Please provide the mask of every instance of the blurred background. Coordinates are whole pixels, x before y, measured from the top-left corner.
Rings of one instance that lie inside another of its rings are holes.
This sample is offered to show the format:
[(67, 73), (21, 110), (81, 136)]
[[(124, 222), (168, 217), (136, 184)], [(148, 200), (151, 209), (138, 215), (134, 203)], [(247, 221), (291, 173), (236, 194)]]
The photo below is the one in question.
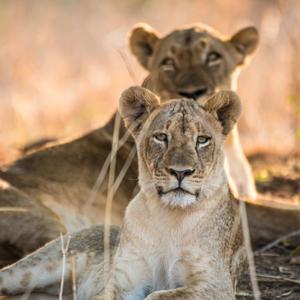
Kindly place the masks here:
[[(255, 25), (260, 30), (261, 40), (259, 49), (251, 63), (241, 73), (238, 91), (243, 101), (243, 115), (239, 125), (242, 143), (248, 154), (264, 151), (287, 155), (299, 147), (300, 137), (300, 1), (296, 0), (187, 0), (183, 1), (173, 0), (125, 0), (121, 1), (81, 0), (0, 0), (0, 164), (7, 163), (18, 155), (18, 150), (28, 143), (41, 138), (62, 138), (76, 136), (104, 124), (115, 110), (121, 91), (132, 84), (141, 83), (146, 73), (138, 64), (128, 50), (127, 41), (128, 32), (135, 23), (143, 21), (148, 23), (164, 34), (179, 26), (195, 22), (203, 22), (215, 28), (223, 34), (230, 36), (244, 26)], [(126, 64), (132, 69), (133, 75), (129, 74)]]

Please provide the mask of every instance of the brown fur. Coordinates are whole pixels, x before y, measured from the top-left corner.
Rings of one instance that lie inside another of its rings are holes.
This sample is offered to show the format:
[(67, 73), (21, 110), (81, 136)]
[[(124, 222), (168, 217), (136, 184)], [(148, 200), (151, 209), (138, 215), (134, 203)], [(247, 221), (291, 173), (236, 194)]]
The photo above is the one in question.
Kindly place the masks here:
[[(225, 127), (229, 132), (240, 113), (240, 101), (233, 92), (222, 92), (211, 98), (202, 106), (187, 99), (180, 99), (160, 104), (157, 95), (140, 87), (132, 87), (122, 94), (120, 102), (120, 112), (136, 141), (138, 151), (140, 192), (136, 195), (127, 208), (118, 247), (113, 233), (111, 243), (111, 254), (116, 250), (107, 284), (103, 271), (103, 228), (93, 228), (83, 231), (72, 236), (66, 260), (66, 273), (71, 269), (70, 256), (75, 254), (78, 266), (77, 289), (79, 299), (179, 299), (234, 299), (234, 290), (244, 258), (238, 205), (229, 191), (223, 164), (224, 155), (222, 149)], [(33, 291), (37, 291), (50, 293), (49, 286), (58, 287), (60, 282), (62, 258), (60, 251), (60, 240), (58, 239), (22, 260), (0, 272), (3, 284), (0, 294), (22, 294), (26, 290), (22, 284), (24, 274), (31, 274), (32, 278), (29, 288), (33, 287)], [(97, 256), (87, 265), (77, 258), (84, 253), (87, 257), (96, 252)], [(176, 172), (193, 169), (181, 179), (169, 172), (171, 168)], [(54, 261), (51, 273), (40, 276), (41, 270), (48, 267), (50, 260)], [(161, 139), (160, 133), (168, 136), (168, 140)], [(14, 281), (9, 273), (11, 269), (14, 273)], [(229, 116), (223, 123), (224, 115)], [(229, 101), (220, 101), (221, 97)], [(66, 245), (67, 235), (63, 241)], [(176, 191), (179, 186), (182, 190)], [(66, 289), (65, 296), (69, 295)]]
[[(71, 232), (79, 230), (92, 224), (103, 223), (107, 192), (107, 176), (98, 190), (92, 192), (98, 176), (111, 150), (115, 115), (106, 126), (77, 139), (61, 143), (28, 155), (20, 159), (0, 172), (0, 178), (5, 182), (9, 189), (0, 187), (0, 208), (9, 206), (30, 208), (30, 213), (18, 212), (1, 212), (0, 225), (1, 230), (0, 239), (0, 244), (14, 245), (22, 255), (32, 251), (65, 231)], [(258, 38), (257, 31), (253, 28), (244, 29), (231, 38), (226, 39), (215, 32), (201, 25), (192, 26), (176, 30), (163, 38), (148, 26), (139, 25), (132, 32), (130, 36), (130, 47), (142, 65), (149, 69), (149, 75), (144, 84), (159, 95), (162, 101), (177, 96), (181, 93), (193, 95), (196, 90), (198, 103), (202, 103), (207, 95), (223, 88), (230, 89), (241, 65), (248, 61), (256, 47)], [(135, 157), (128, 170), (122, 183), (114, 196), (112, 218), (113, 223), (120, 224), (126, 207), (129, 201), (136, 192), (137, 180), (137, 158)], [(133, 141), (130, 137), (117, 153), (116, 175), (120, 172), (134, 146)], [(210, 69), (204, 62), (209, 49), (220, 52), (223, 56), (222, 64), (213, 64)], [(269, 240), (292, 229), (290, 225), (300, 223), (299, 216), (296, 213), (288, 227), (280, 226), (276, 229), (276, 234), (270, 235)], [(176, 74), (167, 66), (160, 66), (161, 61), (170, 55), (178, 64)], [(120, 136), (126, 135), (126, 129), (121, 125)], [(234, 165), (237, 160), (235, 151), (230, 165)], [(248, 218), (252, 218), (255, 225), (260, 223), (255, 220), (256, 212)], [(243, 154), (239, 150), (239, 156), (243, 162)], [(232, 150), (232, 143), (226, 148)], [(92, 194), (94, 202), (89, 201)]]
[[(137, 57), (140, 62), (150, 73), (149, 77), (144, 82), (144, 86), (159, 94), (164, 100), (183, 96), (195, 100), (201, 104), (205, 97), (221, 90), (235, 90), (237, 77), (242, 66), (248, 62), (254, 53), (258, 43), (258, 31), (253, 27), (247, 27), (229, 38), (223, 36), (207, 26), (200, 24), (196, 24), (174, 31), (163, 37), (148, 25), (140, 24), (133, 29), (130, 38), (130, 46), (132, 51)], [(236, 196), (245, 199), (256, 199), (256, 191), (250, 166), (244, 154), (239, 141), (237, 128), (234, 129), (227, 140), (225, 147), (227, 162), (227, 172), (232, 190)]]
[(249, 61), (257, 46), (258, 42), (258, 31), (253, 27), (249, 27), (242, 30), (230, 38), (225, 37), (218, 33), (214, 30), (202, 24), (194, 24), (174, 31), (163, 37), (148, 25), (144, 24), (138, 24), (132, 31), (130, 37), (130, 47), (133, 54), (135, 54), (142, 66), (147, 69), (150, 73), (145, 82), (145, 86), (151, 89), (163, 99), (170, 99), (180, 96), (189, 96), (200, 102), (206, 96), (223, 89), (234, 89), (236, 79), (241, 67)]
[[(52, 295), (57, 297), (60, 289), (62, 264), (61, 239), (57, 238), (43, 247), (8, 267), (1, 270), (0, 275), (0, 299), (2, 295), (21, 295), (27, 292), (31, 292), (30, 299), (33, 299), (37, 292), (41, 293), (40, 299), (46, 299), (47, 296)], [(64, 296), (72, 295), (72, 281), (70, 276), (73, 267), (72, 260), (76, 262), (76, 284), (79, 291), (81, 290), (81, 285), (85, 286), (86, 281), (88, 281), (88, 276), (95, 266), (101, 266), (103, 259), (103, 255), (104, 233), (103, 226), (99, 225), (83, 230), (71, 235), (64, 235), (63, 240), (64, 245), (67, 245), (69, 238), (70, 242), (66, 253), (65, 272), (64, 283), (65, 281)], [(111, 256), (119, 242), (119, 228), (112, 226), (110, 229), (110, 236)], [(82, 292), (91, 293), (88, 289)], [(78, 299), (85, 299), (82, 297), (78, 297)]]
[[(223, 154), (222, 147), (224, 128), (227, 134), (240, 114), (240, 101), (233, 92), (224, 92), (209, 99), (202, 107), (186, 99), (175, 100), (158, 106), (157, 97), (150, 92), (146, 99), (141, 97), (146, 91), (138, 87), (133, 87), (123, 93), (120, 102), (120, 111), (132, 133), (136, 141), (139, 161), (139, 182), (142, 189), (127, 208), (119, 246), (115, 256), (110, 277), (105, 288), (95, 299), (123, 299), (125, 295), (137, 299), (157, 300), (162, 299), (234, 299), (234, 288), (242, 262), (242, 245), (239, 210), (229, 191), (223, 165)], [(183, 178), (178, 177), (179, 172), (191, 170)], [(142, 124), (138, 131), (132, 122)], [(210, 140), (204, 139), (197, 139), (208, 135)], [(136, 111), (136, 105), (145, 109)], [(229, 100), (220, 102), (220, 97)], [(228, 117), (222, 124), (224, 115)], [(179, 186), (182, 191), (176, 191)], [(240, 259), (234, 259), (238, 254)]]

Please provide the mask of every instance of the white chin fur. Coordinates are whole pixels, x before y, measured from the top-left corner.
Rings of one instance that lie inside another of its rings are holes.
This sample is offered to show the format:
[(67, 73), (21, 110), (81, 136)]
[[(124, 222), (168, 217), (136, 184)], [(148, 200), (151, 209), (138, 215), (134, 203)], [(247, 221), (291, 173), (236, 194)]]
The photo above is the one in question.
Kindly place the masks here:
[(197, 196), (186, 193), (177, 193), (171, 192), (160, 196), (162, 197), (161, 198), (161, 201), (166, 205), (172, 207), (176, 207), (185, 208), (195, 203), (196, 201), (196, 197)]

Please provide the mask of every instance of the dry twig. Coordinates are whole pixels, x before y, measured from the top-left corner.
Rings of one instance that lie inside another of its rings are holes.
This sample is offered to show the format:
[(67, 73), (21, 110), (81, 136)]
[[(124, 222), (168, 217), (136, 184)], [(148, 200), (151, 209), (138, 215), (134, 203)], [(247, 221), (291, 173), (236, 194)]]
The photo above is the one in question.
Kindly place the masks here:
[(137, 77), (133, 69), (125, 52), (120, 49), (117, 49), (117, 51), (121, 57), (123, 61), (125, 64), (127, 70), (134, 84), (137, 84), (138, 80), (137, 82)]
[[(117, 151), (114, 154), (112, 150), (107, 157), (102, 167), (96, 180), (95, 184), (92, 189), (90, 196), (86, 202), (85, 206), (83, 207), (83, 211), (87, 211), (92, 205), (95, 201), (99, 190), (107, 174), (108, 170), (110, 166), (110, 162), (114, 159), (117, 153)], [(119, 141), (118, 145), (116, 150), (118, 150), (124, 145), (130, 136), (130, 133), (127, 131)]]
[[(113, 187), (115, 175), (116, 165), (116, 154), (118, 150), (119, 132), (121, 121), (120, 115), (118, 113), (115, 118), (114, 129), (112, 143), (112, 152), (108, 180), (108, 190), (105, 209), (104, 232), (104, 279), (106, 283), (107, 281), (109, 272), (110, 264), (110, 233), (111, 217), (113, 197), (113, 191), (114, 193)], [(106, 292), (105, 297), (106, 299)]]
[(257, 254), (268, 250), (272, 248), (281, 242), (282, 242), (290, 238), (295, 236), (300, 235), (300, 230), (298, 230), (296, 231), (290, 232), (290, 233), (283, 236), (268, 244), (255, 252)]
[(64, 282), (65, 272), (66, 256), (69, 246), (71, 238), (69, 235), (67, 241), (66, 246), (64, 246), (64, 241), (63, 236), (64, 235), (60, 234), (61, 244), (62, 258), (62, 270), (61, 281), (59, 295), (59, 300), (62, 300), (63, 298), (63, 294)]
[(28, 210), (27, 208), (17, 207), (0, 207), (0, 212), (27, 212)]
[(73, 300), (77, 300), (77, 294), (76, 277), (76, 255), (72, 255), (71, 258), (71, 270), (72, 284), (72, 288)]
[(259, 300), (261, 299), (261, 295), (258, 284), (255, 267), (255, 263), (252, 249), (251, 244), (249, 228), (247, 215), (245, 203), (242, 201), (239, 202), (239, 207), (241, 216), (242, 228), (244, 240), (244, 243), (246, 248), (247, 258), (249, 266), (249, 273), (253, 292), (255, 300)]
[(261, 274), (257, 273), (257, 276), (263, 278), (276, 280), (274, 281), (284, 281), (293, 283), (300, 284), (300, 280), (292, 279), (280, 276), (276, 276), (267, 274)]
[(136, 149), (137, 148), (133, 147), (130, 152), (127, 159), (114, 183), (113, 188), (113, 195), (111, 196), (114, 196), (126, 174), (126, 173), (130, 166), (135, 156), (136, 152)]

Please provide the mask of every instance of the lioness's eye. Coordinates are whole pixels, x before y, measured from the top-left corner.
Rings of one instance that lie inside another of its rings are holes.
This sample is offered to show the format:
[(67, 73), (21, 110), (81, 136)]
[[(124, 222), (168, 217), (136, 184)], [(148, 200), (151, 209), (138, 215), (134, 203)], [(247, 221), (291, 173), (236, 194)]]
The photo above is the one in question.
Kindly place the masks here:
[(209, 53), (208, 54), (206, 58), (206, 64), (211, 65), (211, 66), (216, 64), (220, 63), (222, 56), (218, 53), (214, 51), (213, 51)]
[(160, 142), (167, 142), (168, 138), (167, 134), (163, 133), (158, 133), (154, 134), (154, 139)]
[(174, 70), (175, 68), (175, 63), (173, 59), (171, 58), (166, 58), (161, 62), (161, 66), (162, 66), (164, 70)]
[(210, 143), (211, 137), (207, 136), (198, 136), (197, 139), (197, 146), (200, 147), (204, 147), (208, 145)]

